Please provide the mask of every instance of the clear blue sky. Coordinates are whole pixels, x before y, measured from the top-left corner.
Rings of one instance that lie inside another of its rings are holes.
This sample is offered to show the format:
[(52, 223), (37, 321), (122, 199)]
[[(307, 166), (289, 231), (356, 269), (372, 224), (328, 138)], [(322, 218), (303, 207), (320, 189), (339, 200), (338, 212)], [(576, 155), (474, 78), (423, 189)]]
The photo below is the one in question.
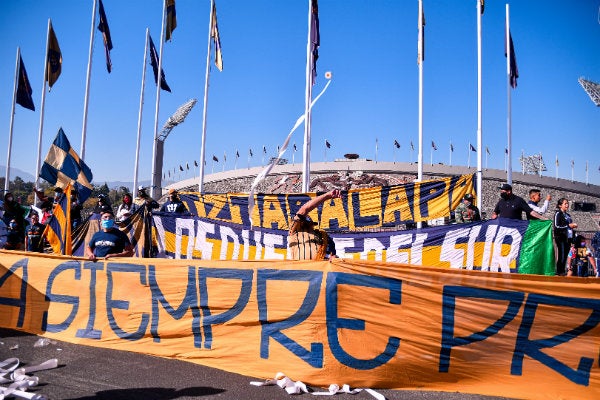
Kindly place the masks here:
[[(324, 72), (333, 71), (333, 83), (313, 110), (312, 162), (325, 160), (324, 141), (332, 143), (326, 155), (328, 162), (347, 153), (358, 153), (363, 158), (375, 159), (375, 138), (379, 143), (377, 161), (411, 161), (410, 142), (418, 144), (417, 0), (319, 0), (321, 43), (316, 94), (325, 86)], [(512, 34), (520, 76), (517, 89), (512, 91), (513, 171), (520, 171), (519, 154), (542, 153), (548, 169), (543, 175), (555, 177), (555, 156), (559, 159), (559, 177), (571, 179), (571, 159), (575, 160), (575, 180), (586, 181), (585, 162), (589, 161), (589, 183), (600, 184), (600, 112), (577, 82), (580, 75), (600, 83), (600, 0), (529, 0), (510, 2)], [(262, 165), (262, 145), (272, 157), (304, 108), (307, 24), (307, 0), (216, 1), (225, 70), (220, 72), (211, 64), (206, 150), (207, 174), (223, 170), (223, 153), (227, 155), (226, 169), (234, 169), (236, 149), (241, 153), (236, 168), (247, 168), (249, 147), (254, 151), (250, 166)], [(0, 164), (5, 165), (17, 45), (20, 49), (34, 91), (35, 113), (16, 105), (11, 166), (34, 174), (36, 159), (47, 20), (51, 18), (63, 55), (62, 75), (46, 96), (42, 154), (42, 160), (61, 125), (76, 151), (80, 151), (92, 0), (4, 0), (0, 2), (0, 130)], [(96, 29), (90, 90), (85, 162), (92, 168), (95, 184), (118, 180), (132, 182), (146, 26), (159, 47), (162, 0), (103, 0), (114, 45), (112, 52), (113, 73), (106, 72), (102, 37)], [(449, 163), (449, 143), (454, 145), (452, 165), (467, 165), (469, 142), (477, 144), (477, 73), (476, 0), (424, 0), (426, 43), (424, 70), (424, 163), (430, 163), (430, 144), (433, 139), (439, 149), (433, 153), (433, 162)], [(177, 176), (182, 179), (193, 175), (193, 161), (200, 158), (203, 101), (210, 0), (176, 0), (178, 26), (164, 47), (163, 66), (172, 93), (161, 91), (159, 129), (179, 106), (194, 97), (199, 101), (184, 123), (173, 130), (165, 145), (164, 171), (189, 163), (191, 172)], [(503, 169), (507, 114), (506, 65), (504, 51), (505, 2), (487, 0), (483, 17), (483, 146), (489, 146), (488, 167)], [(150, 180), (156, 92), (151, 67), (147, 65), (139, 180)], [(291, 141), (299, 146), (294, 162), (301, 162), (303, 131), (300, 127)], [(476, 154), (471, 152), (471, 166), (476, 165)], [(402, 145), (397, 151), (393, 145), (395, 139)], [(214, 153), (221, 163), (211, 162)]]

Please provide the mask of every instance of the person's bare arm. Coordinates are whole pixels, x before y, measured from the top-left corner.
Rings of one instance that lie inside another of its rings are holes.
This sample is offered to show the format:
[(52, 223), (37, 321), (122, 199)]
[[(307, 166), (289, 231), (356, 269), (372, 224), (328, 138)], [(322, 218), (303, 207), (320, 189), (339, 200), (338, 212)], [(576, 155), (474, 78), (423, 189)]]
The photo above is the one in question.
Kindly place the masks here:
[(340, 190), (335, 189), (314, 198), (305, 203), (298, 211), (297, 215), (298, 214), (306, 216), (307, 214), (320, 204), (327, 200), (335, 198), (340, 198), (341, 196)]

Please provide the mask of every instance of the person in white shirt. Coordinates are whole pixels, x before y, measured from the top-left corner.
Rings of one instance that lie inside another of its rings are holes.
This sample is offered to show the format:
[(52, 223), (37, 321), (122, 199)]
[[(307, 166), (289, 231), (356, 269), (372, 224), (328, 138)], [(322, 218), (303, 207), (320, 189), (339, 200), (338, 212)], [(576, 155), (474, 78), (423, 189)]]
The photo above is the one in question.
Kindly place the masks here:
[[(553, 198), (548, 194), (546, 198), (541, 206), (538, 205), (541, 199), (541, 191), (538, 189), (530, 189), (529, 192), (529, 199), (527, 203), (530, 207), (532, 209), (538, 213), (542, 215), (547, 211), (549, 206), (549, 201)], [(534, 219), (529, 216), (528, 214), (528, 219)]]

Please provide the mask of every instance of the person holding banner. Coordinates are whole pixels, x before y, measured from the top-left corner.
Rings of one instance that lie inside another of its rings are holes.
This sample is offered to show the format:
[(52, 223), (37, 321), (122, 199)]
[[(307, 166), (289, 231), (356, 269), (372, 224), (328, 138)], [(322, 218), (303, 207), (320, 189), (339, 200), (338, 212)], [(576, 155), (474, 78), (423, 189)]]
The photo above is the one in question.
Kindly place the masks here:
[(115, 227), (114, 222), (114, 216), (111, 209), (105, 209), (101, 215), (101, 230), (95, 233), (92, 237), (85, 250), (85, 256), (90, 260), (95, 262), (99, 258), (103, 258), (107, 259), (113, 257), (131, 257), (133, 254), (133, 248), (127, 235)]
[(301, 207), (294, 217), (289, 231), (288, 240), (288, 247), (291, 253), (291, 259), (296, 260), (325, 260), (328, 254), (330, 259), (336, 257), (333, 242), (323, 230), (314, 229), (318, 222), (313, 222), (307, 214), (326, 200), (342, 197), (339, 189), (335, 189), (326, 193), (320, 195), (310, 200)]
[(546, 218), (534, 210), (526, 203), (524, 199), (512, 193), (512, 186), (507, 183), (503, 183), (499, 188), (501, 192), (500, 194), (501, 198), (498, 202), (493, 211), (491, 219), (499, 218), (497, 217), (522, 220), (522, 214), (524, 211), (528, 218), (531, 217), (542, 220), (546, 220)]

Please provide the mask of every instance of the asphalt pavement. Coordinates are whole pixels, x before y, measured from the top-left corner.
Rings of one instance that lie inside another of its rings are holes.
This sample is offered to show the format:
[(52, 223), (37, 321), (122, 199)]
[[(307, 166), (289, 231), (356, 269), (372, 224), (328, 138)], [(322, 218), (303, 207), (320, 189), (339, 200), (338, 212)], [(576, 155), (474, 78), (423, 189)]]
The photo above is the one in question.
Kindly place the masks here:
[[(34, 366), (54, 358), (58, 359), (58, 367), (28, 374), (39, 378), (39, 385), (30, 388), (28, 392), (44, 395), (49, 400), (178, 400), (199, 399), (250, 400), (310, 399), (315, 397), (309, 394), (289, 395), (277, 386), (253, 386), (249, 383), (258, 379), (178, 360), (161, 358), (137, 353), (92, 347), (51, 340), (41, 340), (38, 336), (7, 329), (0, 328), (0, 363), (9, 358), (18, 358), (21, 366)], [(389, 400), (411, 399), (428, 400), (500, 400), (505, 398), (458, 393), (399, 390), (378, 390), (375, 391)], [(358, 400), (375, 399), (371, 394), (363, 391), (357, 394), (337, 394), (331, 399), (342, 400)], [(311, 388), (317, 391), (326, 391), (321, 388)]]

